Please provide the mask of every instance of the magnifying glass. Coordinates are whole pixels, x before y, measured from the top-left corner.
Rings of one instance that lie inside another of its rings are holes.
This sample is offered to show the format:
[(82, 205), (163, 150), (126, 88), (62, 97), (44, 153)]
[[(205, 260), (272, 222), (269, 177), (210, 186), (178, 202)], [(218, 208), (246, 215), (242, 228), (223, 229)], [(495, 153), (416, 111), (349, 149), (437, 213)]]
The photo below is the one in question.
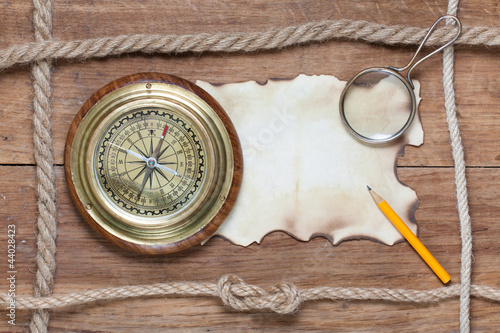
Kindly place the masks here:
[[(396, 139), (402, 135), (411, 124), (415, 116), (417, 105), (411, 75), (412, 70), (419, 64), (431, 56), (439, 52), (456, 41), (461, 33), (462, 28), (461, 23), (457, 17), (450, 15), (446, 15), (439, 18), (430, 28), (412, 58), (406, 66), (400, 68), (390, 67), (376, 67), (365, 69), (354, 76), (346, 85), (341, 95), (339, 108), (342, 121), (350, 133), (363, 142), (375, 144), (387, 143)], [(421, 49), (439, 22), (445, 19), (451, 19), (456, 22), (457, 32), (454, 38), (436, 50), (415, 62), (415, 60)], [(407, 70), (406, 78), (400, 73)]]

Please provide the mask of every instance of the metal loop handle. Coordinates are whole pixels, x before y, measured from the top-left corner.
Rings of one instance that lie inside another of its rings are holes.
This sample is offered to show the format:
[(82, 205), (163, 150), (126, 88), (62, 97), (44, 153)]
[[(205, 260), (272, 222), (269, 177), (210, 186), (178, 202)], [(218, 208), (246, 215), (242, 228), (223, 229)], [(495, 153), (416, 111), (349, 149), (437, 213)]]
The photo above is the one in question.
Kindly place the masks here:
[[(460, 21), (456, 16), (450, 15), (444, 15), (435, 21), (435, 22), (430, 28), (411, 59), (407, 65), (401, 68), (391, 68), (399, 72), (407, 70), (409, 68), (407, 75), (407, 79), (409, 83), (413, 86), (413, 84), (411, 80), (410, 75), (413, 69), (419, 64), (431, 56), (439, 52), (445, 48), (452, 44), (457, 40), (461, 33), (462, 29), (462, 25)], [(457, 33), (454, 38), (436, 50), (427, 55), (414, 63), (415, 60), (420, 51), (440, 21), (445, 19), (451, 19), (455, 21), (457, 25)]]

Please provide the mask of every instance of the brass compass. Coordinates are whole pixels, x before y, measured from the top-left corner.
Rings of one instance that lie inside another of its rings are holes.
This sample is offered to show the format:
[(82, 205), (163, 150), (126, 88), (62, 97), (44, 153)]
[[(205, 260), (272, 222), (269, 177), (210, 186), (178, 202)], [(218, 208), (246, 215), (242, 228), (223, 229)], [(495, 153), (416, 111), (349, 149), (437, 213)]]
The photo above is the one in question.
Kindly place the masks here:
[(189, 81), (170, 75), (155, 73), (141, 73), (127, 76), (112, 82), (97, 91), (83, 106), (77, 114), (71, 126), (66, 143), (65, 158), (66, 179), (73, 199), (84, 218), (94, 229), (118, 245), (128, 249), (144, 253), (166, 253), (182, 250), (199, 243), (211, 235), (223, 221), (233, 206), (240, 187), (242, 175), (242, 153), (236, 132), (229, 118), (220, 105), (205, 91)]

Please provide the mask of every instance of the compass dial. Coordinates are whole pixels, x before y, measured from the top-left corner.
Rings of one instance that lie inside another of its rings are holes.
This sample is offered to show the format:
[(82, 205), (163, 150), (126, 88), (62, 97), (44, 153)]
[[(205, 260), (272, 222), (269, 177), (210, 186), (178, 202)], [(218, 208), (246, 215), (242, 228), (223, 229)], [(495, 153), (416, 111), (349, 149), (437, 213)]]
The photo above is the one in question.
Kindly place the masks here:
[(182, 250), (199, 243), (210, 236), (221, 224), (233, 206), (240, 187), (242, 175), (242, 156), (238, 137), (228, 116), (216, 101), (202, 89), (190, 82), (174, 76), (156, 73), (141, 73), (128, 76), (114, 81), (97, 91), (84, 105), (76, 115), (68, 134), (65, 155), (65, 168), (68, 187), (77, 207), (90, 226), (119, 246), (142, 253), (166, 253)]
[[(191, 124), (168, 111), (156, 110), (149, 108), (132, 112), (120, 118), (106, 129), (98, 145), (96, 162), (96, 175), (102, 188), (110, 201), (119, 207), (132, 213), (147, 216), (165, 215), (182, 209), (197, 195), (205, 178), (206, 150), (200, 136)], [(161, 146), (155, 158), (154, 154), (157, 146)]]

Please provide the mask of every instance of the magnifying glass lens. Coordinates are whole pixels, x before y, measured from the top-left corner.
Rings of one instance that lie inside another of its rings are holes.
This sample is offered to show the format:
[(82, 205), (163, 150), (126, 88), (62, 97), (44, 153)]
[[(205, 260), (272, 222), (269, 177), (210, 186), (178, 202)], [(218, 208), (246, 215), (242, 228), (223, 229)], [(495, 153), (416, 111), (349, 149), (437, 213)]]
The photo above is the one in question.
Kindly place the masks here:
[(344, 104), (343, 103), (345, 117), (351, 128), (359, 134), (367, 138), (375, 140), (384, 140), (392, 137), (402, 129), (408, 121), (411, 114), (412, 102), (409, 87), (403, 83), (402, 79), (394, 74), (377, 70), (373, 70), (364, 73), (356, 78), (345, 93)]

